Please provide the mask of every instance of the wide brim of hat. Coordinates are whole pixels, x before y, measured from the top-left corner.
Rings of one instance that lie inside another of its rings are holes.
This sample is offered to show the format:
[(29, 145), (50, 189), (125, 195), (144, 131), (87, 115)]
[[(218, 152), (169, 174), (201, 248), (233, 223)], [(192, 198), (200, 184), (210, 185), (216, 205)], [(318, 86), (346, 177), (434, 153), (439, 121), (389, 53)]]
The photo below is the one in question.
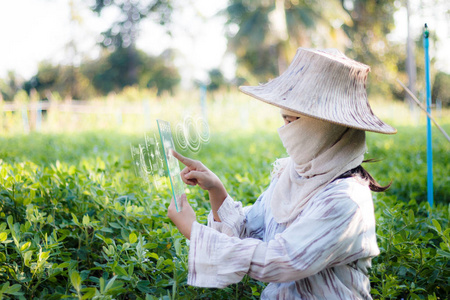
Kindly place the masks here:
[(369, 105), (367, 105), (367, 108), (355, 118), (346, 118), (341, 114), (337, 113), (332, 115), (329, 115), (315, 111), (309, 111), (308, 108), (297, 107), (294, 109), (291, 107), (284, 106), (282, 101), (278, 102), (272, 99), (277, 97), (266, 97), (271, 91), (266, 88), (264, 84), (259, 86), (240, 86), (238, 90), (254, 98), (277, 107), (309, 117), (352, 128), (373, 132), (385, 134), (393, 134), (397, 133), (397, 130), (391, 126), (385, 123), (376, 116), (373, 113)]

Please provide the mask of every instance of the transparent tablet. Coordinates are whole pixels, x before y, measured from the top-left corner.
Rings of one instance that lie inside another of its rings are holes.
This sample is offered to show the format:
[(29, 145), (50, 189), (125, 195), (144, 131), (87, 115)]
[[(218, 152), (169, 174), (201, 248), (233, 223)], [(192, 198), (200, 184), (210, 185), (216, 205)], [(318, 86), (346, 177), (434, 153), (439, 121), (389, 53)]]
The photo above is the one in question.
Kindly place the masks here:
[(171, 149), (175, 150), (175, 148), (172, 134), (170, 124), (169, 122), (161, 120), (157, 120), (158, 127), (159, 131), (165, 159), (173, 195), (175, 202), (177, 212), (180, 212), (182, 208), (181, 205), (181, 197), (184, 192), (185, 187), (180, 175), (180, 168), (178, 160), (171, 154)]

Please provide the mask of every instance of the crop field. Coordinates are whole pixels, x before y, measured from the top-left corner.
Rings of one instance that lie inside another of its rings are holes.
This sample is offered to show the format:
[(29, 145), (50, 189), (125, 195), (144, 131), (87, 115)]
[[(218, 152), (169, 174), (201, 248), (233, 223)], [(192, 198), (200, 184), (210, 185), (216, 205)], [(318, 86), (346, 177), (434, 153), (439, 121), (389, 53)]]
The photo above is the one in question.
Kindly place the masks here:
[[(143, 142), (145, 133), (156, 132), (156, 118), (165, 119), (175, 124), (187, 114), (207, 117), (210, 128), (209, 142), (202, 144), (198, 152), (180, 151), (184, 155), (200, 160), (221, 178), (229, 194), (246, 205), (252, 204), (268, 184), (272, 164), (276, 158), (287, 156), (275, 130), (282, 124), (277, 109), (232, 92), (210, 96), (202, 108), (199, 95), (149, 100), (149, 114), (126, 115), (53, 113), (45, 115), (41, 130), (24, 133), (21, 115), (12, 113), (0, 115), (0, 130), (0, 299), (257, 299), (265, 284), (247, 277), (241, 282), (222, 289), (195, 288), (186, 284), (189, 244), (167, 217), (166, 213), (171, 197), (169, 189), (157, 189), (135, 174), (129, 147)], [(383, 185), (392, 181), (391, 188), (384, 193), (374, 193), (378, 242), (382, 254), (373, 259), (370, 276), (374, 299), (450, 299), (450, 143), (433, 126), (434, 207), (427, 204), (426, 126), (424, 114), (417, 111), (411, 114), (405, 104), (377, 101), (373, 106), (375, 113), (398, 129), (397, 135), (367, 134), (368, 151), (366, 158), (380, 159), (380, 162), (364, 164), (365, 168)], [(185, 194), (197, 213), (197, 220), (204, 224), (209, 211), (208, 194), (198, 188), (188, 187)], [(450, 133), (450, 113), (444, 109), (436, 119), (446, 131)], [(125, 102), (118, 97), (114, 105), (142, 105), (142, 100)], [(143, 95), (133, 95), (137, 99), (142, 99)]]

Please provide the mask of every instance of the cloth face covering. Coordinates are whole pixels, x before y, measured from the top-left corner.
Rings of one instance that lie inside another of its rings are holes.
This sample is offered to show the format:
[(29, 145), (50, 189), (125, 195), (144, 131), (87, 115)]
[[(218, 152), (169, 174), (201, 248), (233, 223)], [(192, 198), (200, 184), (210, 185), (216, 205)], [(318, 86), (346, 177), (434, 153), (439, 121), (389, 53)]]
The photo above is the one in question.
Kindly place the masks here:
[(318, 191), (343, 173), (356, 167), (362, 163), (366, 149), (365, 138), (365, 131), (346, 127), (328, 122), (302, 116), (301, 118), (282, 127), (277, 131), (291, 159), (281, 174), (274, 190), (271, 205), (274, 218), (278, 223), (285, 223), (294, 220), (301, 212), (308, 202)]

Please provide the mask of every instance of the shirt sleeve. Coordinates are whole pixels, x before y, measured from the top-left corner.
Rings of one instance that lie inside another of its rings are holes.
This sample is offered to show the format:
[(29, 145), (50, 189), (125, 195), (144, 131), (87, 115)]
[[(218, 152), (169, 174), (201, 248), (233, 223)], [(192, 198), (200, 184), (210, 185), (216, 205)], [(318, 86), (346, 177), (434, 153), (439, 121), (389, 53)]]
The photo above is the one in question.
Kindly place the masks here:
[(240, 202), (236, 202), (228, 195), (220, 207), (218, 211), (218, 215), (221, 220), (220, 222), (214, 220), (213, 212), (211, 211), (208, 216), (208, 226), (214, 229), (219, 232), (223, 233), (229, 236), (239, 237), (245, 222), (245, 215), (244, 211)]
[(264, 210), (261, 203), (264, 193), (263, 193), (254, 204), (246, 207), (242, 207), (242, 203), (238, 201), (235, 201), (228, 195), (217, 212), (221, 222), (215, 221), (212, 211), (208, 214), (208, 227), (212, 228), (219, 232), (223, 233), (229, 236), (244, 238), (249, 237), (260, 239), (262, 239), (264, 231)]
[(192, 229), (189, 257), (189, 267), (188, 284), (197, 286), (223, 288), (230, 284), (239, 282), (246, 273), (253, 278), (265, 282), (288, 282), (302, 279), (315, 274), (329, 267), (336, 265), (345, 264), (367, 256), (365, 234), (366, 228), (359, 206), (349, 198), (345, 192), (340, 195), (332, 193), (327, 197), (323, 198), (306, 213), (301, 215), (282, 233), (276, 235), (274, 239), (267, 242), (252, 238), (240, 239), (236, 237), (231, 237), (195, 222)]

